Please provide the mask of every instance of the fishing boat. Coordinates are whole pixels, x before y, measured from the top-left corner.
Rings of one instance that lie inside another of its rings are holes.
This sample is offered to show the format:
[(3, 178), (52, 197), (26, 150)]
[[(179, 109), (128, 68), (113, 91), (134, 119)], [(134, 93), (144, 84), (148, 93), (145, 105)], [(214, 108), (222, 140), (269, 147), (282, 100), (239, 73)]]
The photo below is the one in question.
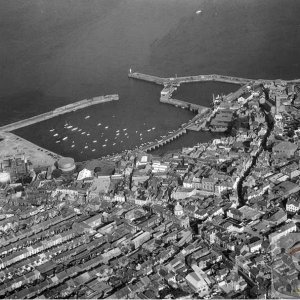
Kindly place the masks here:
[(71, 144), (71, 148), (74, 148), (75, 147), (74, 143), (72, 146)]
[(140, 133), (140, 136), (142, 136), (142, 133)]
[(88, 115), (84, 118), (87, 119), (91, 117)]
[(105, 144), (103, 145), (102, 146), (102, 147), (106, 147), (106, 144)]
[(117, 144), (115, 143), (113, 143), (113, 146)]
[(68, 137), (64, 137), (62, 140), (64, 141), (68, 139)]
[(96, 149), (92, 149), (92, 152), (96, 151)]
[(106, 126), (105, 129), (108, 129), (109, 127), (110, 126)]
[(118, 136), (120, 134), (118, 133), (115, 135)]
[(93, 140), (93, 143), (97, 143), (97, 140)]
[(84, 135), (86, 132), (85, 131), (80, 134)]
[(56, 133), (53, 135), (54, 137), (58, 136), (58, 133)]
[(88, 144), (87, 146), (86, 144), (84, 148), (87, 149), (88, 148)]
[(149, 132), (152, 130), (150, 129), (146, 130)]
[(52, 132), (56, 129), (53, 128), (48, 131)]
[(196, 13), (197, 14), (199, 14), (203, 12), (201, 10), (197, 10)]
[(153, 127), (152, 130), (155, 130), (155, 127)]
[(87, 133), (87, 136), (90, 136), (90, 133)]
[(83, 129), (78, 129), (78, 132), (81, 132), (82, 130)]
[(75, 131), (79, 128), (77, 127), (76, 127), (71, 130), (74, 131)]
[(109, 141), (107, 140), (109, 139), (105, 139), (105, 142)]
[(56, 143), (60, 143), (60, 140), (57, 140)]
[(101, 126), (101, 123), (98, 123), (97, 126)]
[(124, 128), (123, 131), (126, 131), (127, 129), (128, 128)]

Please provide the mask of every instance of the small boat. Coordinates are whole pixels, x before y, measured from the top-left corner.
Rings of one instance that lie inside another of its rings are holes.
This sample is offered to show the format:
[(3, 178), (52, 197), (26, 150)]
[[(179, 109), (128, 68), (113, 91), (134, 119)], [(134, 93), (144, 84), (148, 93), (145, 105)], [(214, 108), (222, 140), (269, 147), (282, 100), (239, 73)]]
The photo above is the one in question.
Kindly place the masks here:
[(91, 117), (88, 115), (84, 118), (87, 119)]
[(71, 130), (74, 131), (75, 131), (79, 128), (77, 127), (76, 127)]
[(52, 132), (56, 129), (53, 129), (55, 128), (51, 129), (48, 131)]
[(85, 131), (80, 134), (84, 135), (86, 132)]
[(98, 123), (97, 126), (101, 126), (101, 123)]
[(71, 144), (71, 148), (74, 148), (75, 147), (74, 143), (72, 146)]
[(105, 139), (105, 142), (109, 141), (107, 140), (109, 139)]
[(88, 145), (87, 145), (83, 148), (87, 149), (88, 147)]
[(119, 132), (121, 130), (116, 130), (116, 132)]
[(118, 136), (120, 134), (118, 133), (115, 135)]
[(90, 136), (90, 133), (87, 133), (87, 136)]
[(126, 137), (129, 138), (129, 136)]
[(105, 144), (103, 145), (102, 146), (102, 147), (106, 147), (106, 144)]
[(137, 133), (138, 133), (138, 131), (134, 131)]
[(113, 146), (117, 144), (115, 143), (113, 143)]
[(70, 129), (74, 126), (70, 125), (65, 128)]
[(140, 133), (140, 136), (142, 136), (142, 133)]
[(152, 130), (150, 129), (146, 130), (149, 132)]
[(105, 129), (108, 129), (109, 127), (110, 126), (106, 126)]
[(64, 137), (62, 140), (64, 141), (68, 139), (68, 137)]
[(58, 136), (58, 133), (56, 133), (52, 136), (56, 136), (54, 137)]
[(97, 140), (93, 140), (93, 143), (97, 143)]
[(120, 143), (123, 143), (123, 141), (120, 141)]
[(60, 140), (57, 140), (56, 143), (60, 143)]
[(122, 130), (125, 131), (128, 129), (126, 128), (124, 129)]
[(125, 133), (125, 136), (129, 134), (127, 133)]
[(81, 132), (82, 130), (83, 129), (78, 129), (78, 132)]
[(155, 130), (155, 127), (153, 127), (152, 130)]
[(199, 14), (203, 12), (201, 10), (197, 10), (196, 13), (197, 14)]
[(96, 151), (96, 149), (92, 149), (92, 152)]

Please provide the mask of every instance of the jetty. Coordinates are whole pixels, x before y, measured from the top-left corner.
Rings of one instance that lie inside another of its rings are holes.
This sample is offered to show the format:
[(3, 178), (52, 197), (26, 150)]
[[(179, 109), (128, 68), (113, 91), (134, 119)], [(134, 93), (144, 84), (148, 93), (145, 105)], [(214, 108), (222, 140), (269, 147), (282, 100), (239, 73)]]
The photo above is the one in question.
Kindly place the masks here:
[(98, 104), (112, 101), (119, 100), (118, 94), (111, 94), (113, 95), (100, 96), (82, 100), (57, 108), (51, 111), (41, 114), (22, 120), (12, 123), (0, 127), (0, 131), (10, 132), (11, 131), (24, 127), (49, 119), (53, 118), (57, 116), (81, 109), (89, 106)]

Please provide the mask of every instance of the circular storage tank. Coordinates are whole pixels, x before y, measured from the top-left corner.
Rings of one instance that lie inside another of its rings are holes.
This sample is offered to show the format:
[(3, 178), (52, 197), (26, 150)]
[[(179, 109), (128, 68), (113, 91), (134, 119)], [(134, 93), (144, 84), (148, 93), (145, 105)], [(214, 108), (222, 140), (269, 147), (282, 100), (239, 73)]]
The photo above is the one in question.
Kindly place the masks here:
[(0, 183), (6, 183), (10, 182), (11, 178), (10, 177), (10, 173), (6, 172), (0, 172)]
[(74, 171), (76, 167), (74, 159), (69, 157), (64, 157), (60, 159), (59, 158), (58, 164), (58, 168), (63, 172), (69, 172)]

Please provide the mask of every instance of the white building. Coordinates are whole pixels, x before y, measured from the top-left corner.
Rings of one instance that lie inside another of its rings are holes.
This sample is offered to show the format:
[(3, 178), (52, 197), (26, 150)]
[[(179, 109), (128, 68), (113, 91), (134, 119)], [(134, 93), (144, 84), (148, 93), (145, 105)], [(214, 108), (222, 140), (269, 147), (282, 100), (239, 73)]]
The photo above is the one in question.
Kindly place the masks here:
[(298, 212), (300, 208), (300, 201), (296, 201), (295, 199), (289, 199), (287, 202), (286, 207), (286, 211), (291, 212)]
[(93, 177), (94, 172), (88, 169), (85, 168), (79, 172), (77, 178), (77, 180), (82, 180), (86, 178), (90, 178)]
[(292, 221), (283, 226), (277, 231), (269, 235), (270, 244), (271, 243), (273, 243), (277, 241), (282, 237), (287, 235), (287, 234), (292, 232), (296, 232), (297, 228), (296, 224)]

